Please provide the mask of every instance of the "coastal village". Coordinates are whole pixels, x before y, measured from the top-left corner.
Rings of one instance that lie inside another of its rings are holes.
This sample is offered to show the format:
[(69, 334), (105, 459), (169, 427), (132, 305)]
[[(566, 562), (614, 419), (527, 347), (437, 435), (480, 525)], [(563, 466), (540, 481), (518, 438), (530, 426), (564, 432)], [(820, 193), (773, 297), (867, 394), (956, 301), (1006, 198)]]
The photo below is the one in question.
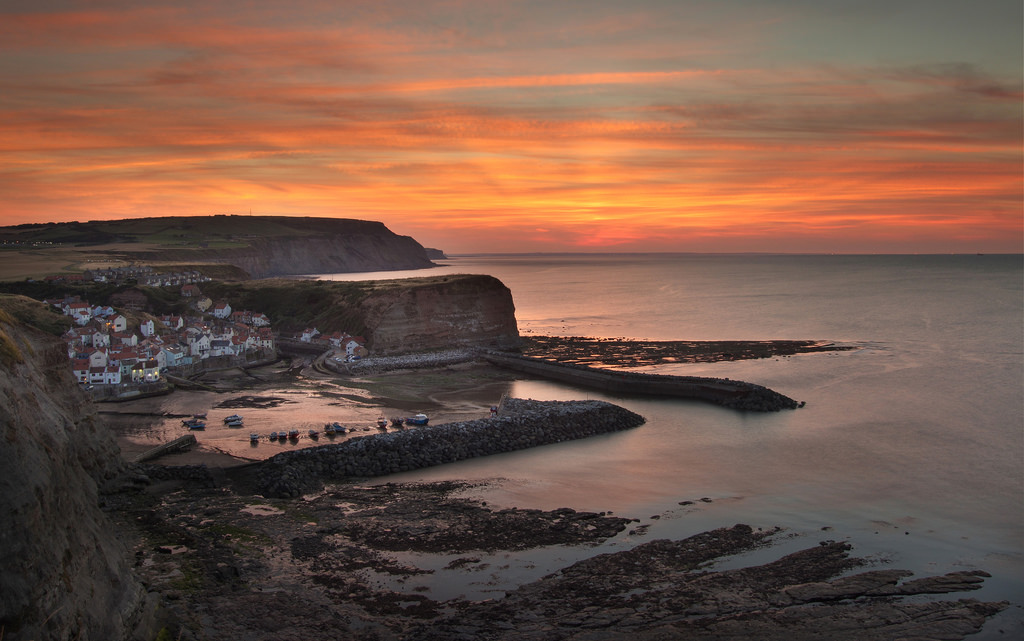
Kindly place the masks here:
[[(260, 311), (234, 310), (228, 300), (215, 301), (202, 293), (199, 283), (210, 280), (195, 272), (160, 274), (145, 266), (94, 271), (83, 275), (48, 277), (49, 281), (84, 282), (122, 282), (129, 278), (152, 286), (179, 287), (179, 296), (187, 302), (192, 314), (151, 316), (147, 314), (136, 315), (144, 320), (132, 323), (127, 312), (143, 312), (148, 302), (144, 292), (131, 288), (111, 296), (112, 305), (94, 305), (74, 294), (45, 301), (71, 319), (75, 325), (63, 334), (73, 375), (79, 383), (96, 397), (116, 396), (152, 390), (165, 384), (165, 374), (185, 376), (215, 369), (234, 367), (272, 359), (276, 356), (279, 338), (266, 314)], [(367, 355), (364, 338), (343, 332), (323, 334), (315, 328), (308, 328), (285, 340), (344, 352), (347, 358), (357, 359)]]

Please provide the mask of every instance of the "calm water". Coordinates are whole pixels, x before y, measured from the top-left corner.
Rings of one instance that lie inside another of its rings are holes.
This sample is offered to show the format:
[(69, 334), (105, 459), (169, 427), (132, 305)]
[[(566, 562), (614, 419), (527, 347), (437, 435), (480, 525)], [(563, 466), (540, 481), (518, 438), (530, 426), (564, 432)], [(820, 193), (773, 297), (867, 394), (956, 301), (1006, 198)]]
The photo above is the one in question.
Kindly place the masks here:
[[(801, 410), (765, 415), (743, 414), (699, 403), (631, 398), (609, 398), (648, 417), (648, 424), (630, 432), (456, 464), (389, 479), (504, 478), (506, 483), (485, 495), (490, 503), (527, 507), (611, 510), (652, 523), (648, 537), (676, 537), (737, 522), (790, 528), (802, 547), (821, 538), (849, 538), (856, 552), (924, 574), (982, 567), (995, 575), (977, 596), (1024, 603), (1024, 441), (1022, 395), (1024, 268), (1021, 256), (648, 255), (482, 255), (453, 257), (429, 273), (484, 273), (498, 277), (512, 290), (521, 333), (657, 339), (824, 339), (858, 346), (854, 351), (735, 363), (660, 366), (651, 372), (729, 377), (761, 383), (808, 404)], [(594, 392), (525, 379), (512, 385), (512, 395), (539, 399), (608, 398)], [(346, 280), (424, 275), (420, 272), (327, 276)], [(682, 507), (680, 501), (712, 498)]]

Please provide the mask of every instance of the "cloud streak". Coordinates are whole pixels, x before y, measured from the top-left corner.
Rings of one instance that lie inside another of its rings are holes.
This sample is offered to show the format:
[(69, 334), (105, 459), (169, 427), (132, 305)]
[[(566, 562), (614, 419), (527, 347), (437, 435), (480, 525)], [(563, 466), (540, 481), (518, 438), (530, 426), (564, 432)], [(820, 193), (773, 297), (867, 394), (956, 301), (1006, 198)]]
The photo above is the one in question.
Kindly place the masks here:
[[(395, 3), (302, 3), (285, 15), (269, 4), (133, 5), (104, 9), (12, 12), (0, 17), (0, 196), (6, 201), (3, 223), (234, 211), (371, 218), (449, 251), (631, 250), (692, 251), (1019, 251), (1021, 192), (1021, 63), (986, 54), (1020, 45), (1020, 36), (996, 28), (1015, 15), (1015, 3), (996, 3), (988, 38), (935, 55), (930, 47), (893, 41), (858, 56), (840, 40), (832, 57), (804, 55), (787, 40), (803, 21), (800, 3), (779, 3), (769, 12), (761, 3), (639, 3), (625, 11), (616, 3)], [(908, 41), (941, 27), (921, 17), (906, 24)], [(822, 14), (804, 28), (821, 28)]]

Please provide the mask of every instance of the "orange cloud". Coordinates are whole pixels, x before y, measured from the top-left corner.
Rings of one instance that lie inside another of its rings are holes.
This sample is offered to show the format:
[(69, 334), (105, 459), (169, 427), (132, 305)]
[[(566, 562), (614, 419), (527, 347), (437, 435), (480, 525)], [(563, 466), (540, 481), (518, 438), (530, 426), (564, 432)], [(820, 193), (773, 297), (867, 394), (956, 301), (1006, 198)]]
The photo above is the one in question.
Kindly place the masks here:
[(341, 216), (382, 220), (398, 231), (452, 251), (615, 248), (633, 250), (756, 249), (758, 239), (774, 248), (897, 246), (976, 249), (1019, 249), (1021, 225), (1020, 75), (975, 63), (948, 64), (923, 56), (896, 63), (771, 57), (772, 34), (801, 16), (778, 16), (752, 4), (750, 19), (725, 18), (710, 7), (679, 9), (642, 3), (629, 12), (598, 3), (584, 16), (558, 3), (534, 6), (533, 20), (517, 5), (422, 6), (404, 2), (321, 4), (309, 1), (284, 14), (271, 3), (118, 8), (0, 15), (0, 48), (8, 62), (0, 72), (0, 193), (4, 200), (3, 222), (222, 212)]

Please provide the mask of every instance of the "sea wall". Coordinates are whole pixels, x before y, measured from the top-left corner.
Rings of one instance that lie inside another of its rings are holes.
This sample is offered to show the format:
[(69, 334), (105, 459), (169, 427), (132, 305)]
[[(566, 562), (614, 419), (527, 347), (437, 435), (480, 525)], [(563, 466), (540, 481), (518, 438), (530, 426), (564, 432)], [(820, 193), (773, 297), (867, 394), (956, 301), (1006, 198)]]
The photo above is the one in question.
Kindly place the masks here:
[(602, 370), (580, 365), (569, 365), (506, 353), (487, 351), (482, 357), (493, 364), (529, 374), (613, 393), (665, 396), (703, 400), (734, 409), (749, 411), (778, 411), (784, 409), (795, 409), (803, 404), (761, 385), (728, 379), (702, 377), (672, 376), (620, 371)]
[(294, 497), (321, 489), (325, 480), (349, 477), (373, 477), (444, 464), (466, 459), (539, 446), (637, 427), (646, 421), (643, 417), (621, 407), (602, 401), (537, 401), (506, 398), (497, 417), (408, 429), (404, 431), (377, 434), (353, 439), (340, 443), (284, 452), (256, 465), (255, 477), (257, 491), (267, 497)]

